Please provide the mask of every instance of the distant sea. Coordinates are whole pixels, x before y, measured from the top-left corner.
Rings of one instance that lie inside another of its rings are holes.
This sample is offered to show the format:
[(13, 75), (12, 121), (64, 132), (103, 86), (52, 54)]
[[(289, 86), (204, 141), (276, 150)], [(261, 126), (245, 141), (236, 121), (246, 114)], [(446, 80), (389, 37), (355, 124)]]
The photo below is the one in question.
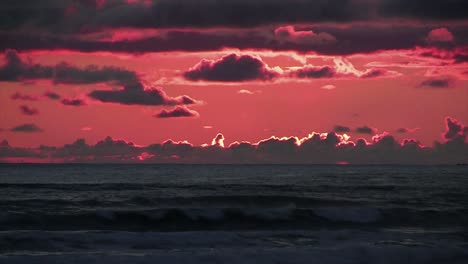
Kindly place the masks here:
[(0, 263), (243, 263), (334, 263), (405, 264), (433, 263), (455, 264), (468, 263), (468, 166), (372, 166), (202, 165), (52, 165), (0, 164)]

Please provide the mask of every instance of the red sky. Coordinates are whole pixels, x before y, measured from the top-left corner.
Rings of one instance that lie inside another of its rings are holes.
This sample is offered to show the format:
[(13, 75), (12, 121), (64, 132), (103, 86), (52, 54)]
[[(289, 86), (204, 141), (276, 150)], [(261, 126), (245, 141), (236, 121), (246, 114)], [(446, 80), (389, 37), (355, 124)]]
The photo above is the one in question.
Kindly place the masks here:
[[(432, 147), (434, 141), (444, 142), (445, 118), (450, 117), (468, 125), (468, 18), (457, 10), (467, 4), (460, 1), (446, 4), (442, 1), (417, 1), (426, 13), (408, 12), (404, 1), (367, 1), (365, 7), (373, 11), (362, 13), (348, 1), (331, 1), (327, 4), (300, 0), (271, 2), (272, 8), (261, 11), (247, 2), (237, 2), (246, 13), (235, 13), (210, 2), (201, 2), (199, 21), (191, 9), (193, 1), (186, 0), (174, 5), (169, 1), (64, 1), (60, 3), (50, 0), (38, 4), (0, 5), (0, 12), (36, 12), (32, 17), (8, 15), (0, 20), (2, 37), (0, 61), (0, 138), (8, 141), (9, 146), (34, 149), (41, 145), (61, 147), (83, 137), (89, 145), (109, 136), (143, 146), (168, 140), (187, 141), (195, 145), (210, 143), (217, 133), (223, 133), (226, 146), (236, 141), (258, 142), (271, 136), (302, 138), (315, 131), (345, 133), (355, 142), (359, 137), (371, 142), (374, 135), (388, 132), (399, 142), (407, 138), (415, 139), (425, 146)], [(296, 10), (297, 16), (276, 16), (267, 12), (275, 8)], [(318, 8), (324, 12), (333, 12), (328, 17), (320, 12), (304, 13), (294, 8), (294, 3), (305, 8)], [(47, 20), (48, 11), (60, 14), (56, 18)], [(61, 99), (44, 96), (48, 92), (56, 93)], [(231, 19), (213, 15), (231, 13)], [(264, 13), (259, 17), (252, 15), (254, 11)], [(14, 129), (29, 124), (26, 129)], [(338, 6), (338, 2), (350, 5)]]

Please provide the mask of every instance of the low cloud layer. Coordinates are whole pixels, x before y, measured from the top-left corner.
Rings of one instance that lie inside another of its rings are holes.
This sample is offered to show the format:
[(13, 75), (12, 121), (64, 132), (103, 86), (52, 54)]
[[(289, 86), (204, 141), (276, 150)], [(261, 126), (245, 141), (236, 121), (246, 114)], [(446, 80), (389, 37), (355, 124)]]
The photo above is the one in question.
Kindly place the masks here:
[[(13, 147), (5, 140), (0, 146), (0, 159), (4, 161), (13, 161), (17, 158), (34, 161), (77, 162), (124, 162), (177, 163), (270, 163), (333, 164), (337, 163), (364, 164), (455, 164), (468, 162), (468, 128), (455, 119), (448, 116), (442, 142), (436, 142), (433, 147), (424, 147), (415, 139), (406, 139), (400, 142), (388, 133), (373, 136), (372, 141), (368, 142), (364, 139), (351, 140), (348, 135), (333, 133), (318, 133), (314, 132), (304, 137), (271, 137), (255, 143), (245, 142), (235, 142), (226, 147), (224, 135), (220, 134), (216, 135), (211, 144), (205, 144), (201, 146), (195, 146), (187, 142), (176, 142), (168, 140), (160, 144), (154, 144), (146, 146), (139, 146), (124, 140), (118, 140), (108, 137), (94, 145), (86, 143), (83, 138), (61, 147), (19, 148)], [(23, 125), (22, 130), (36, 126), (31, 125)]]

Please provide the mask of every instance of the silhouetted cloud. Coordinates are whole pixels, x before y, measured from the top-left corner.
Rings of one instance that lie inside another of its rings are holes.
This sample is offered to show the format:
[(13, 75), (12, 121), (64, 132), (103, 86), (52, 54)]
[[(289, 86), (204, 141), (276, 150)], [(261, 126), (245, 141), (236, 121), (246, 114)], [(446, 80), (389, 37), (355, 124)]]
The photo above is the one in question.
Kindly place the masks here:
[(464, 127), (460, 122), (455, 119), (448, 117), (446, 119), (446, 130), (443, 135), (445, 139), (449, 140), (454, 139), (457, 137), (463, 137), (463, 141), (465, 138), (468, 134), (468, 127)]
[(0, 4), (0, 9), (4, 10), (5, 15), (0, 18), (1, 30), (14, 31), (28, 26), (48, 32), (72, 33), (79, 32), (85, 26), (91, 31), (101, 28), (175, 28), (194, 27), (198, 28), (221, 27), (231, 27), (236, 28), (288, 23), (311, 24), (325, 22), (346, 22), (391, 19), (434, 21), (458, 20), (467, 18), (466, 12), (468, 5), (464, 0), (447, 1), (441, 0), (432, 0), (428, 1), (418, 0), (409, 1), (403, 0), (385, 0), (363, 1), (355, 0), (323, 1), (319, 0), (315, 1), (296, 0), (284, 1), (258, 1), (236, 0), (215, 1), (201, 0), (175, 0), (141, 1), (130, 4), (123, 0), (96, 1), (92, 0), (81, 1), (65, 0), (59, 2), (52, 0), (43, 0), (38, 11), (38, 4), (30, 0), (23, 0), (12, 5), (10, 1)]
[(17, 100), (32, 101), (36, 101), (40, 99), (38, 97), (34, 95), (24, 94), (17, 92), (13, 94), (12, 94), (10, 98), (13, 100)]
[(76, 99), (64, 98), (66, 99), (62, 99), (61, 102), (63, 105), (72, 106), (83, 106), (87, 105), (85, 101), (83, 99), (75, 98)]
[(160, 118), (171, 118), (190, 117), (198, 117), (199, 115), (197, 111), (191, 110), (186, 107), (182, 106), (176, 106), (176, 107), (170, 110), (164, 110), (166, 109), (161, 110), (158, 114), (155, 115), (155, 117)]
[(202, 80), (209, 81), (232, 82), (237, 82), (253, 80), (270, 80), (279, 76), (280, 73), (276, 70), (269, 67), (258, 57), (247, 55), (230, 54), (217, 60), (203, 60), (183, 74), (187, 80), (197, 81)]
[(160, 88), (155, 87), (151, 87), (145, 88), (141, 83), (136, 83), (136, 84), (124, 86), (124, 87), (118, 90), (95, 90), (88, 94), (88, 96), (99, 101), (107, 103), (115, 103), (127, 105), (186, 105), (198, 103), (195, 100), (186, 95), (175, 97), (170, 97)]
[(6, 64), (0, 67), (0, 81), (17, 81), (41, 79), (50, 79), (57, 84), (87, 84), (105, 82), (112, 82), (123, 85), (136, 82), (138, 79), (137, 75), (133, 72), (121, 68), (109, 66), (100, 67), (95, 65), (90, 65), (82, 69), (64, 62), (58, 64), (54, 66), (41, 65), (23, 61), (15, 50), (6, 50), (5, 54)]
[(298, 77), (299, 78), (330, 78), (335, 76), (336, 74), (336, 69), (330, 66), (306, 66), (304, 67), (299, 69), (293, 72), (294, 76)]
[(397, 72), (384, 69), (373, 68), (365, 70), (360, 70), (356, 69), (352, 63), (348, 60), (344, 58), (335, 58), (334, 61), (335, 65), (331, 66), (327, 65), (321, 66), (310, 65), (306, 65), (301, 67), (296, 67), (291, 70), (289, 70), (286, 74), (292, 77), (301, 78), (312, 78), (316, 79), (321, 78), (359, 78), (368, 79), (372, 78), (393, 77), (400, 76), (401, 74)]
[(372, 128), (368, 126), (364, 126), (356, 128), (355, 132), (363, 134), (367, 134), (372, 135), (375, 133), (375, 129)]
[(10, 129), (11, 132), (20, 132), (29, 133), (42, 132), (42, 129), (37, 126), (37, 125), (29, 123), (25, 124), (19, 125)]
[(39, 111), (37, 109), (30, 107), (26, 105), (21, 105), (20, 108), (21, 112), (25, 115), (29, 115), (30, 116), (39, 114)]
[(466, 141), (468, 129), (455, 119), (447, 117), (447, 127), (444, 133), (444, 143), (436, 142), (433, 147), (425, 147), (414, 139), (406, 139), (400, 142), (388, 133), (373, 136), (370, 142), (360, 138), (353, 142), (346, 134), (312, 132), (304, 137), (271, 137), (254, 143), (246, 142), (235, 142), (226, 147), (223, 134), (217, 134), (210, 144), (195, 146), (186, 141), (178, 142), (168, 140), (160, 144), (153, 144), (146, 146), (139, 146), (124, 140), (116, 140), (108, 137), (94, 145), (87, 144), (85, 140), (81, 139), (61, 147), (17, 148), (10, 146), (8, 142), (0, 144), (0, 160), (8, 160), (8, 157), (24, 157), (33, 156), (46, 160), (50, 159), (66, 162), (133, 162), (166, 163), (272, 163), (315, 164), (334, 164), (338, 162), (346, 162), (352, 164), (449, 164), (466, 163), (468, 159), (468, 145)]
[[(20, 51), (33, 50), (73, 50), (83, 52), (116, 52), (140, 54), (147, 52), (186, 51), (217, 51), (225, 49), (289, 51), (306, 52), (315, 52), (319, 54), (334, 55), (345, 55), (390, 50), (405, 50), (426, 47), (461, 48), (468, 45), (468, 38), (463, 37), (468, 34), (468, 28), (462, 25), (452, 25), (447, 27), (457, 40), (453, 43), (442, 45), (427, 41), (428, 33), (435, 28), (431, 25), (413, 24), (398, 24), (378, 22), (374, 23), (355, 23), (344, 26), (333, 24), (309, 24), (309, 26), (297, 26), (290, 37), (282, 37), (275, 32), (278, 28), (278, 24), (264, 27), (227, 29), (228, 28), (215, 28), (211, 30), (201, 30), (197, 28), (185, 27), (187, 28), (153, 29), (159, 33), (151, 34), (146, 34), (144, 29), (133, 29), (140, 38), (130, 38), (112, 39), (113, 35), (122, 36), (134, 34), (126, 32), (130, 29), (117, 29), (110, 31), (101, 28), (102, 32), (90, 32), (88, 36), (82, 33), (61, 35), (57, 34), (41, 34), (37, 32), (8, 32), (0, 31), (0, 52), (13, 48)], [(324, 33), (334, 37), (336, 41), (323, 41)], [(306, 35), (311, 35), (311, 32), (320, 32), (313, 39), (322, 41), (313, 41)]]
[(442, 89), (443, 88), (450, 88), (452, 84), (453, 80), (447, 77), (444, 77), (440, 78), (433, 78), (422, 81), (420, 84), (421, 87), (436, 88)]
[(45, 96), (50, 99), (54, 100), (58, 100), (62, 97), (57, 93), (48, 91), (49, 92), (45, 92), (44, 95)]
[(351, 131), (351, 128), (345, 126), (337, 125), (334, 128), (334, 132), (339, 133), (347, 133)]

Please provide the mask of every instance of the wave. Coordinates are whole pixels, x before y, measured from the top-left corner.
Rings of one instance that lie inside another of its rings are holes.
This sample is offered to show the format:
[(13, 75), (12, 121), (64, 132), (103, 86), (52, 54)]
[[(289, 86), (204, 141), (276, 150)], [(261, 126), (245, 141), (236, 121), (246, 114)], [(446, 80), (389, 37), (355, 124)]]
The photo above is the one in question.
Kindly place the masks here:
[(23, 207), (26, 209), (40, 206), (49, 207), (53, 206), (86, 208), (87, 207), (131, 207), (135, 206), (176, 207), (188, 207), (192, 206), (207, 207), (219, 206), (224, 207), (238, 206), (241, 207), (275, 207), (288, 206), (301, 207), (332, 206), (340, 206), (360, 205), (357, 201), (330, 199), (324, 199), (309, 197), (302, 197), (282, 195), (219, 195), (176, 197), (163, 198), (159, 197), (152, 198), (147, 196), (142, 196), (136, 195), (136, 196), (108, 199), (102, 199), (107, 197), (76, 199), (67, 199), (67, 197), (59, 199), (55, 198), (47, 199), (42, 198), (1, 200), (0, 206), (5, 207)]
[(232, 230), (309, 229), (355, 227), (392, 227), (397, 226), (440, 227), (468, 227), (468, 209), (449, 210), (445, 211), (431, 210), (416, 210), (405, 208), (379, 208), (346, 206), (348, 207), (335, 207), (299, 208), (290, 207), (258, 208), (169, 208), (142, 210), (96, 210), (56, 213), (43, 212), (25, 213), (0, 213), (0, 230), (22, 229), (31, 230), (143, 230), (168, 231), (207, 230)]

